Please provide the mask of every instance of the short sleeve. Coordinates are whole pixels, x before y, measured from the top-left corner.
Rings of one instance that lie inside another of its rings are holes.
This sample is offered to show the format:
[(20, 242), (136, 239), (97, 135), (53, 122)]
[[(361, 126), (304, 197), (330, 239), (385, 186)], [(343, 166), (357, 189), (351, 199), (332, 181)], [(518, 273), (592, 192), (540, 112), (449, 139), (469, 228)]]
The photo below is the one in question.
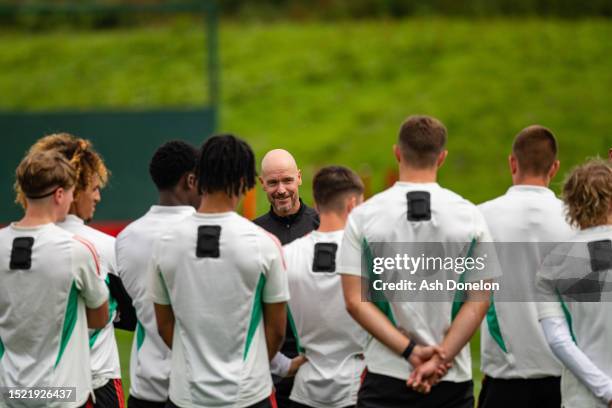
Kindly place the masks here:
[(536, 274), (536, 281), (535, 283), (539, 302), (537, 303), (538, 319), (542, 320), (546, 318), (557, 317), (564, 317), (565, 315), (561, 302), (561, 299), (556, 287), (557, 277), (558, 271), (567, 257), (563, 254), (570, 250), (567, 243), (561, 243), (548, 254), (545, 258)]
[(161, 270), (159, 266), (158, 257), (160, 245), (158, 240), (154, 245), (152, 254), (147, 271), (148, 281), (147, 290), (148, 298), (157, 304), (164, 305), (170, 305), (171, 303), (170, 296)]
[(349, 216), (344, 232), (339, 255), (339, 264), (337, 269), (340, 274), (345, 274), (361, 276), (361, 271), (362, 245), (363, 237), (353, 216), (349, 214)]
[(492, 236), (487, 225), (484, 217), (480, 211), (476, 208), (474, 218), (475, 233), (467, 254), (475, 261), (475, 266), (466, 273), (465, 281), (470, 282), (499, 278), (502, 274), (501, 268)]
[(285, 262), (282, 249), (280, 243), (275, 237), (265, 232), (266, 236), (262, 236), (260, 248), (262, 252), (262, 258), (266, 279), (263, 291), (263, 295), (262, 299), (264, 303), (276, 303), (285, 302), (289, 300), (288, 280)]
[(561, 304), (559, 300), (556, 301), (544, 302), (538, 302), (537, 304), (538, 320), (542, 320), (547, 318), (558, 317), (566, 317)]
[(93, 244), (80, 237), (75, 236), (73, 242), (73, 255), (72, 270), (76, 285), (81, 297), (84, 299), (86, 307), (92, 309), (98, 308), (108, 300), (109, 294), (107, 287), (102, 277), (101, 272), (100, 260)]

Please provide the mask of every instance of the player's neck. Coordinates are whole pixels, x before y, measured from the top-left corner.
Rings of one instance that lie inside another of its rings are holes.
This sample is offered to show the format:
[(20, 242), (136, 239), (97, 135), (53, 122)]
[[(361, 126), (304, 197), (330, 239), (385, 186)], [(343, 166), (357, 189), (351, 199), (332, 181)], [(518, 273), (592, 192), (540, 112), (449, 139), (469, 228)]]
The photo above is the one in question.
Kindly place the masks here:
[(345, 226), (347, 217), (333, 212), (321, 212), (319, 215), (320, 220), (320, 224), (317, 230), (319, 232), (331, 232), (341, 230), (343, 230)]
[(230, 196), (223, 192), (216, 192), (214, 193), (209, 193), (203, 194), (200, 206), (199, 205), (198, 212), (201, 213), (221, 213), (233, 211), (234, 212), (240, 197)]
[(54, 211), (48, 208), (41, 207), (29, 205), (24, 216), (21, 220), (16, 223), (16, 226), (23, 227), (34, 227), (50, 223), (53, 223), (57, 221), (57, 216)]
[(533, 186), (548, 187), (549, 183), (549, 181), (548, 180), (541, 177), (527, 176), (515, 176), (517, 177), (513, 177), (513, 184), (518, 186), (519, 185), (528, 185)]
[(158, 200), (158, 204), (161, 206), (178, 206), (189, 205), (182, 200), (172, 191), (159, 191)]
[(433, 168), (419, 169), (406, 166), (400, 166), (399, 171), (399, 181), (403, 182), (418, 183), (433, 183), (437, 182), (437, 168)]

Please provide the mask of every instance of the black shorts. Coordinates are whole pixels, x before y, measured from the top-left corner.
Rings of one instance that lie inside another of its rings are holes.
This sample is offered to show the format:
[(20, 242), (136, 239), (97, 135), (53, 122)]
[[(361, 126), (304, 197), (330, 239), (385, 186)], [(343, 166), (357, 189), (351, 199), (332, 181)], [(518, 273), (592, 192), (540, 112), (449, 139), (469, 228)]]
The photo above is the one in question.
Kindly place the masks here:
[[(271, 396), (259, 402), (248, 407), (246, 408), (278, 408), (276, 403), (274, 391)], [(168, 408), (180, 408), (170, 400), (169, 399), (165, 407)]]
[(516, 407), (527, 408), (559, 408), (561, 405), (561, 396), (560, 377), (547, 377), (536, 379), (496, 379), (485, 375), (482, 384), (482, 389), (479, 396), (478, 405), (479, 408), (512, 408)]
[(165, 408), (166, 404), (166, 402), (156, 402), (139, 399), (131, 395), (128, 398), (128, 403), (127, 401), (128, 408)]
[(96, 402), (93, 403), (91, 396), (82, 408), (125, 408), (125, 403), (121, 379), (113, 379), (108, 381), (105, 385), (94, 390), (94, 393)]
[(457, 383), (443, 381), (432, 388), (430, 394), (421, 394), (406, 386), (406, 381), (382, 375), (367, 372), (358, 394), (357, 408), (442, 408), (473, 408), (474, 402), (472, 381)]
[(276, 395), (276, 399), (278, 408), (290, 408), (293, 402), (289, 398), (293, 385), (294, 381), (294, 377), (288, 377), (286, 378), (282, 378), (279, 383), (275, 383)]

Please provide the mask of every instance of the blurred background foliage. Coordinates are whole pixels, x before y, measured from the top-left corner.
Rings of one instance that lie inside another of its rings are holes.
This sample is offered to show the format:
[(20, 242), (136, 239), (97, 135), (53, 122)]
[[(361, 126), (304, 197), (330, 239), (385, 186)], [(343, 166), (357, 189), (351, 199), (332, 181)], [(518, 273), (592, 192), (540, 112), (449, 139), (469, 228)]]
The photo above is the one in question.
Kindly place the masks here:
[[(612, 1), (607, 0), (426, 0), (223, 0), (216, 2), (222, 17), (261, 21), (280, 20), (332, 20), (385, 18), (396, 19), (414, 16), (438, 16), (473, 17), (477, 18), (507, 16), (536, 17), (554, 17), (568, 19), (584, 17), (603, 17), (608, 18), (612, 16)], [(120, 11), (111, 11), (94, 15), (83, 14), (77, 18), (65, 16), (58, 12), (28, 13), (13, 6), (33, 6), (42, 4), (63, 5), (70, 3), (64, 0), (0, 0), (0, 23), (4, 25), (17, 25), (38, 28), (60, 23), (96, 28), (133, 24), (139, 17), (123, 15)], [(194, 4), (194, 0), (79, 0), (79, 6), (114, 5), (141, 5), (170, 3), (179, 4), (183, 3)]]

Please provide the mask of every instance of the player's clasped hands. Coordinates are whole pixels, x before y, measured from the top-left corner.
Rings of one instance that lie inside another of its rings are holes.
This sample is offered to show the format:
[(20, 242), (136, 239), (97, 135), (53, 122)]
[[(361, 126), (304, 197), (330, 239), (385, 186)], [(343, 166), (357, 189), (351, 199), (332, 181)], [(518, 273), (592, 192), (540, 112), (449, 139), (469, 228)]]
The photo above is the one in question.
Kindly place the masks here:
[(413, 365), (414, 369), (406, 383), (408, 387), (425, 394), (430, 392), (432, 386), (436, 385), (446, 374), (452, 366), (451, 362), (446, 361), (446, 354), (440, 346), (426, 346), (416, 345), (410, 358), (410, 363)]

